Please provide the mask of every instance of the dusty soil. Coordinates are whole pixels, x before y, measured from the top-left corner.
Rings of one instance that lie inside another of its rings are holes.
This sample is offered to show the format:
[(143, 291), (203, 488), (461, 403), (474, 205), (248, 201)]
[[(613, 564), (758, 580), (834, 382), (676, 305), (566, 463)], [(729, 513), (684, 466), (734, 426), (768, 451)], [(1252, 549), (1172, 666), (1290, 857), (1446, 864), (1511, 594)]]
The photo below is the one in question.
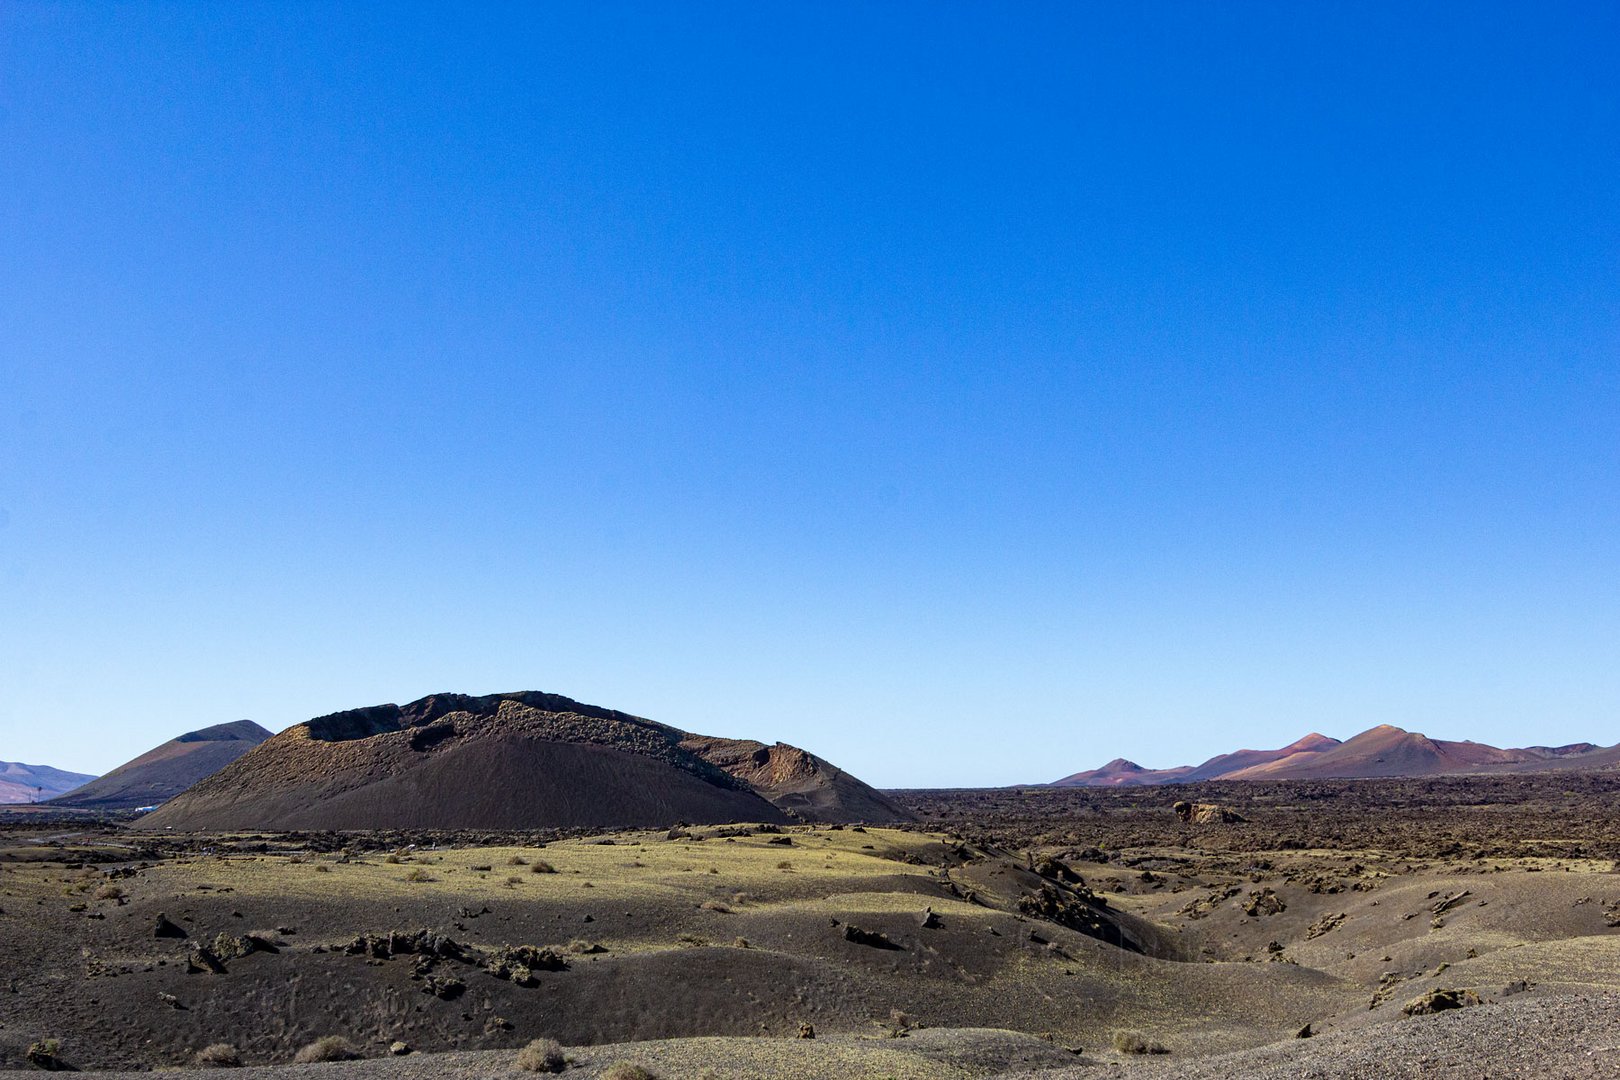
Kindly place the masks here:
[[(1620, 1073), (1612, 1025), (1620, 1016), (1620, 847), (1615, 778), (1568, 776), (899, 794), (923, 820), (907, 829), (769, 825), (617, 833), (320, 833), (182, 837), (78, 820), (19, 816), (0, 831), (0, 1067), (27, 1068), (29, 1046), (54, 1038), (57, 1060), (85, 1070), (183, 1066), (201, 1046), (229, 1042), (248, 1066), (336, 1077), (514, 1076), (514, 1050), (539, 1035), (560, 1039), (583, 1078), (630, 1059), (662, 1076), (986, 1078), (1004, 1076), (1600, 1076)], [(289, 1067), (299, 1047), (330, 1033), (352, 1039), (367, 1061)], [(1245, 820), (1184, 824), (1171, 808), (1177, 800), (1226, 806)], [(1411, 1003), (1450, 997), (1485, 1003), (1428, 1016)]]

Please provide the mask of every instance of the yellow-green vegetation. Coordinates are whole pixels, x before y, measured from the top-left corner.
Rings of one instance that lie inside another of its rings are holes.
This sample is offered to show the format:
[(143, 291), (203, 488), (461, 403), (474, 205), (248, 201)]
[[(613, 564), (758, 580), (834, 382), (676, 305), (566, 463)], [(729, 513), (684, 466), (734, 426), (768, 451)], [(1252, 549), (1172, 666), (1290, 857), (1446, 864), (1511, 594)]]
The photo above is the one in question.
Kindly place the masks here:
[[(690, 900), (691, 907), (741, 890), (761, 899), (784, 895), (860, 893), (864, 882), (900, 873), (927, 874), (927, 869), (899, 864), (891, 856), (917, 841), (904, 833), (874, 829), (860, 834), (848, 830), (795, 832), (791, 850), (815, 855), (792, 863), (796, 880), (785, 884), (780, 868), (784, 847), (763, 834), (728, 838), (664, 840), (663, 834), (636, 834), (604, 845), (589, 837), (547, 844), (543, 860), (533, 850), (504, 847), (447, 849), (415, 856), (395, 854), (354, 856), (305, 855), (297, 862), (286, 856), (226, 855), (168, 862), (152, 871), (152, 879), (174, 889), (226, 880), (240, 896), (362, 897), (379, 904), (395, 894), (472, 898), (494, 893), (483, 867), (497, 865), (530, 866), (531, 876), (510, 875), (501, 879), (521, 886), (525, 897), (580, 897), (581, 890), (596, 890), (591, 900), (600, 903)], [(638, 840), (646, 841), (631, 853), (626, 847)]]

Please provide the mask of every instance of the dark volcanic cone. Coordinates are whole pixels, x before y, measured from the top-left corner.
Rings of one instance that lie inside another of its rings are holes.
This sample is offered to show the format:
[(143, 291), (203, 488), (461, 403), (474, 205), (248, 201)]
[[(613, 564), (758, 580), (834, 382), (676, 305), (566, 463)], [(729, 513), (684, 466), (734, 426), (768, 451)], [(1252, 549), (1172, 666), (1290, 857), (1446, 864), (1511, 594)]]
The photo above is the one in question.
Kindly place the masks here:
[[(686, 732), (637, 717), (537, 691), (481, 696), (439, 694), (402, 706), (391, 704), (331, 714), (288, 729), (141, 820), (141, 827), (209, 831), (278, 829), (481, 828), (496, 829), (664, 826), (676, 823), (785, 822), (790, 816), (750, 783), (686, 745)], [(837, 791), (858, 791), (852, 778), (824, 802), (837, 810)]]

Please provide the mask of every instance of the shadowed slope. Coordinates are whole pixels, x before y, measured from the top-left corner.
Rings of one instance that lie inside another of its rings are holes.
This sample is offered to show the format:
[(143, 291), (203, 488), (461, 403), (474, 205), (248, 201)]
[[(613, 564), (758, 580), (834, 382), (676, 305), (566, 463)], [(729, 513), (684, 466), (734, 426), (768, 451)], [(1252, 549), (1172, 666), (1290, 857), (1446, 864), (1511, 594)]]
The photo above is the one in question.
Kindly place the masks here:
[(162, 803), (224, 767), (270, 737), (272, 733), (248, 719), (190, 732), (160, 745), (74, 791), (51, 801), (54, 806), (97, 809), (128, 809)]

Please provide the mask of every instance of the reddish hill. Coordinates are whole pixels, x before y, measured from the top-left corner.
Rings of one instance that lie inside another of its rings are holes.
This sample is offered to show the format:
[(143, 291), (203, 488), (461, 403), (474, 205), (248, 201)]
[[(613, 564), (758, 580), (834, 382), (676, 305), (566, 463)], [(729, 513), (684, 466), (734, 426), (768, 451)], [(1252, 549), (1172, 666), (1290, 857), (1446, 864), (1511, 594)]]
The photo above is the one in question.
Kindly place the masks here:
[[(818, 801), (824, 813), (859, 817), (862, 809), (845, 806), (845, 798), (869, 789), (820, 761), (794, 772), (795, 799), (783, 807), (770, 800), (773, 794), (704, 756), (707, 745), (687, 746), (690, 734), (648, 720), (537, 691), (481, 696), (440, 693), (403, 706), (389, 704), (331, 714), (283, 731), (141, 820), (141, 827), (209, 831), (291, 829), (630, 827), (741, 821), (790, 821), (789, 809), (812, 820)], [(872, 805), (870, 821), (908, 819), (901, 807)]]
[(1117, 758), (1099, 768), (1076, 773), (1053, 782), (1052, 786), (1067, 786), (1108, 787), (1149, 785), (1178, 782), (1193, 770), (1190, 766), (1161, 770), (1150, 770), (1123, 758)]
[(1522, 750), (1505, 750), (1479, 743), (1436, 740), (1390, 725), (1380, 725), (1336, 746), (1302, 759), (1296, 756), (1227, 773), (1223, 779), (1336, 778), (1419, 776), (1462, 771), (1482, 766), (1510, 764), (1530, 760), (1534, 756)]
[(1240, 750), (1212, 758), (1188, 772), (1184, 779), (1191, 781), (1226, 777), (1241, 770), (1288, 759), (1303, 761), (1340, 745), (1340, 741), (1314, 732), (1285, 747), (1270, 751)]
[(190, 732), (164, 743), (75, 790), (51, 801), (52, 806), (98, 809), (126, 809), (161, 804), (197, 782), (213, 774), (272, 736), (270, 731), (247, 719)]
[(1405, 777), (1481, 772), (1620, 768), (1620, 747), (1601, 748), (1589, 743), (1506, 749), (1469, 741), (1436, 740), (1390, 725), (1380, 725), (1343, 742), (1313, 733), (1288, 746), (1270, 751), (1241, 750), (1211, 758), (1200, 766), (1150, 770), (1120, 758), (1100, 768), (1074, 774), (1055, 782), (1053, 786), (1126, 786), (1214, 780), (1252, 780)]

